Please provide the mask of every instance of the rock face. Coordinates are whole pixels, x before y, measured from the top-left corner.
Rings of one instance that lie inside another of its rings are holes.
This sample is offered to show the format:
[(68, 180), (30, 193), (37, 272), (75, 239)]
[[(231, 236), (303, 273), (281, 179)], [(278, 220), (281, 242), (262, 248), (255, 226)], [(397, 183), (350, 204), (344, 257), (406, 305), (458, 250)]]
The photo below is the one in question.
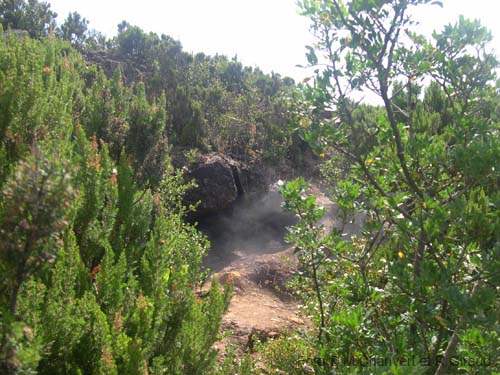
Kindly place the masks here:
[(203, 158), (200, 162), (190, 168), (190, 174), (187, 176), (196, 180), (198, 187), (188, 192), (186, 198), (188, 202), (193, 203), (199, 201), (201, 202), (197, 210), (200, 215), (222, 210), (228, 208), (237, 198), (239, 194), (234, 174), (233, 169), (227, 160), (219, 155), (209, 155)]
[(237, 161), (226, 155), (219, 153), (197, 154), (193, 161), (186, 158), (186, 150), (176, 150), (173, 154), (172, 160), (174, 167), (188, 169), (185, 175), (186, 181), (195, 180), (198, 187), (187, 192), (184, 201), (185, 205), (189, 205), (200, 202), (194, 215), (190, 215), (191, 219), (197, 219), (207, 215), (216, 214), (231, 208), (238, 198), (244, 194), (264, 192), (268, 190), (271, 179), (271, 175), (265, 167), (256, 165), (250, 165)]
[(195, 179), (198, 187), (189, 191), (186, 195), (186, 203), (191, 204), (197, 202), (201, 202), (197, 209), (197, 215), (204, 215), (214, 213), (229, 208), (244, 191), (239, 178), (239, 169), (237, 164), (233, 160), (218, 154), (209, 154), (198, 157), (200, 158), (189, 167), (188, 179)]

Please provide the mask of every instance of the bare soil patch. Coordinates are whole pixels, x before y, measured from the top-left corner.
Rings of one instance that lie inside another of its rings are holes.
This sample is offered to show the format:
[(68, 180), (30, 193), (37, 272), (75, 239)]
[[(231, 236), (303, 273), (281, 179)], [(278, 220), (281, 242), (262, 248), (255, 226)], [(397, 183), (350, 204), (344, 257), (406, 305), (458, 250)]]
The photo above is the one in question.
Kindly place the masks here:
[[(226, 337), (215, 345), (222, 355), (228, 342), (237, 345), (241, 351), (251, 350), (256, 339), (262, 341), (299, 328), (307, 329), (311, 324), (300, 311), (300, 303), (287, 289), (287, 281), (297, 272), (297, 259), (293, 251), (293, 246), (284, 242), (287, 227), (295, 222), (294, 216), (281, 210), (281, 199), (276, 192), (250, 202), (244, 202), (230, 212), (218, 217), (213, 217), (207, 222), (201, 223), (201, 228), (210, 236), (212, 243), (212, 249), (205, 260), (205, 266), (213, 270), (213, 275), (223, 284), (231, 284), (234, 288), (234, 294), (227, 312), (223, 319), (222, 327)], [(311, 193), (317, 196), (318, 203), (327, 208), (327, 213), (321, 222), (327, 229), (337, 225), (334, 219), (336, 211), (331, 202), (318, 187), (312, 186)]]

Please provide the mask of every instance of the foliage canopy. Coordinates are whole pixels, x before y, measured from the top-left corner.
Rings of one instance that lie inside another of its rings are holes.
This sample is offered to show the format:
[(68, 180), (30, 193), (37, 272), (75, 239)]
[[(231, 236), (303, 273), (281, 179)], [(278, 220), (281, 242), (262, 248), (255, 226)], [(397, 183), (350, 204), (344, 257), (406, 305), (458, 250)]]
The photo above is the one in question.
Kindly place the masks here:
[[(315, 346), (320, 360), (316, 364), (317, 373), (331, 373), (332, 369), (352, 373), (490, 373), (498, 370), (499, 321), (500, 211), (499, 183), (500, 141), (498, 84), (495, 71), (498, 67), (497, 58), (486, 49), (491, 34), (477, 22), (462, 18), (427, 39), (412, 31), (411, 9), (416, 6), (428, 6), (437, 2), (428, 0), (348, 1), (306, 1), (301, 2), (302, 12), (311, 19), (318, 45), (309, 48), (308, 60), (311, 65), (320, 67), (313, 83), (304, 87), (302, 101), (296, 105), (306, 139), (319, 150), (341, 164), (330, 163), (329, 173), (332, 196), (339, 210), (342, 223), (331, 233), (325, 233), (315, 222), (322, 213), (312, 197), (306, 198), (306, 184), (298, 180), (282, 188), (288, 207), (298, 212), (302, 220), (290, 233), (290, 240), (295, 242), (305, 270), (302, 286), (320, 330)], [(361, 104), (355, 99), (360, 91), (375, 93), (381, 106)], [(348, 233), (346, 227), (354, 221), (361, 228), (359, 233)], [(376, 359), (390, 359), (381, 364)]]

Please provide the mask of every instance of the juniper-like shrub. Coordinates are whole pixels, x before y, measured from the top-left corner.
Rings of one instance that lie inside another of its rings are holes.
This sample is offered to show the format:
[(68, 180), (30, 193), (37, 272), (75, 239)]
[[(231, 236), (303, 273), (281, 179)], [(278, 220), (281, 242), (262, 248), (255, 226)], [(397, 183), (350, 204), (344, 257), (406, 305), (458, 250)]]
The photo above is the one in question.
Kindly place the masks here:
[[(165, 124), (165, 98), (149, 103), (140, 84), (135, 90), (124, 87), (118, 73), (109, 80), (93, 67), (87, 68), (82, 59), (67, 43), (51, 38), (38, 41), (9, 35), (0, 39), (0, 160), (2, 167), (0, 186), (0, 269), (2, 276), (0, 287), (0, 372), (7, 374), (208, 374), (216, 372), (216, 352), (211, 346), (218, 339), (221, 319), (229, 300), (229, 288), (224, 290), (214, 281), (206, 298), (199, 299), (193, 289), (206, 281), (206, 275), (200, 271), (201, 260), (208, 246), (207, 240), (192, 226), (182, 221), (185, 213), (181, 197), (186, 188), (181, 174), (172, 170), (165, 152), (153, 161), (148, 154), (162, 136)], [(164, 171), (154, 176), (149, 175), (150, 162), (160, 163)]]

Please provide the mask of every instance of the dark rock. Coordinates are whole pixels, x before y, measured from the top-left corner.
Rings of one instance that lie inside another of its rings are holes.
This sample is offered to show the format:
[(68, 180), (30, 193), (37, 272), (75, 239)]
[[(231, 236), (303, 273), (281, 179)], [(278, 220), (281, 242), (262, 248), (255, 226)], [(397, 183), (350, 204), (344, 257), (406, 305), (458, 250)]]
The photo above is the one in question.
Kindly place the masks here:
[(190, 166), (186, 177), (189, 179), (194, 179), (199, 186), (187, 192), (185, 199), (187, 204), (192, 204), (199, 201), (200, 203), (197, 209), (197, 215), (205, 215), (229, 208), (243, 192), (239, 191), (235, 177), (235, 172), (236, 166), (233, 167), (226, 157), (216, 154), (210, 154), (199, 157), (201, 158)]
[(243, 195), (266, 192), (269, 187), (272, 178), (269, 172), (265, 167), (257, 165), (249, 165), (220, 153), (198, 154), (189, 158), (187, 156), (189, 150), (178, 148), (172, 154), (172, 162), (175, 168), (183, 168), (187, 171), (185, 175), (186, 181), (195, 180), (198, 186), (187, 192), (184, 201), (187, 206), (199, 202), (196, 213), (189, 215), (189, 219), (196, 219), (232, 209), (234, 203)]
[(240, 163), (238, 167), (238, 172), (240, 183), (243, 189), (245, 194), (254, 193), (266, 192), (267, 191), (272, 180), (271, 174), (268, 169), (261, 165), (254, 164), (252, 165), (248, 165)]

